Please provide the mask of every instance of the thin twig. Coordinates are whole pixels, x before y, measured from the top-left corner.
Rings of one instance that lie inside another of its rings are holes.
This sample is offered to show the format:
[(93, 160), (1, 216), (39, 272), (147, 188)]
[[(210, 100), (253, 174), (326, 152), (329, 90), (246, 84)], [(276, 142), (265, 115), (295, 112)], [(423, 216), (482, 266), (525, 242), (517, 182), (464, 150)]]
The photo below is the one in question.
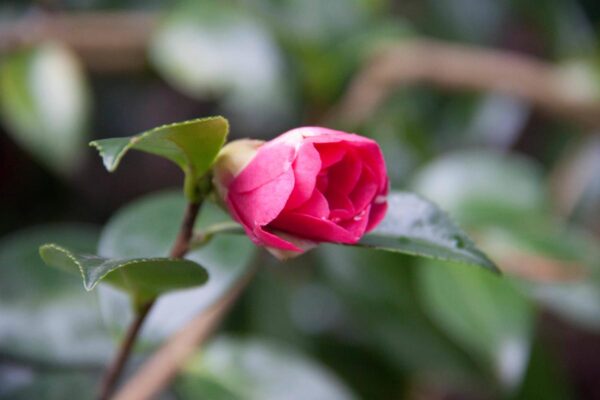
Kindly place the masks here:
[(104, 400), (108, 399), (113, 390), (116, 383), (130, 355), (139, 333), (144, 321), (150, 310), (154, 302), (153, 301), (146, 304), (138, 311), (134, 320), (129, 327), (116, 356), (103, 377), (100, 389), (99, 399)]
[[(590, 127), (600, 127), (600, 102), (594, 90), (595, 83), (567, 72), (560, 66), (513, 52), (479, 48), (424, 39), (412, 39), (383, 49), (368, 60), (361, 72), (357, 75), (343, 99), (327, 119), (356, 125), (364, 122), (391, 93), (401, 87), (412, 84), (423, 83), (455, 90), (495, 91), (522, 98), (550, 114), (554, 114)], [(159, 14), (147, 12), (96, 12), (92, 13), (57, 13), (50, 15), (35, 15), (12, 21), (4, 21), (0, 27), (0, 55), (44, 41), (52, 40), (63, 43), (75, 51), (89, 69), (101, 72), (135, 71), (146, 67), (146, 48), (159, 20)]]
[(203, 246), (209, 242), (215, 235), (222, 234), (243, 234), (244, 230), (240, 224), (232, 221), (223, 222), (214, 224), (194, 234), (190, 241), (189, 246), (190, 250)]
[(373, 116), (379, 105), (393, 93), (402, 87), (422, 83), (454, 90), (489, 91), (501, 93), (526, 100), (549, 114), (555, 114), (588, 127), (600, 127), (600, 98), (589, 76), (523, 55), (508, 51), (484, 49), (430, 40), (417, 39), (403, 42), (380, 51), (367, 61), (361, 72), (355, 77), (345, 95), (327, 119), (355, 126), (363, 123)]
[(168, 340), (137, 372), (122, 388), (115, 396), (113, 400), (144, 400), (153, 398), (165, 388), (198, 347), (207, 339), (242, 292), (256, 272), (257, 268), (253, 267), (226, 292), (224, 296), (220, 298), (208, 308), (194, 318)]
[(0, 25), (0, 55), (8, 53), (44, 42), (51, 41), (60, 42), (75, 51), (89, 69), (101, 72), (118, 72), (140, 70), (146, 66), (146, 48), (150, 38), (158, 23), (159, 14), (149, 12), (129, 11), (127, 12), (87, 12), (40, 14), (30, 14), (20, 19), (3, 21)]
[(171, 250), (170, 257), (177, 258), (181, 258), (188, 252), (191, 240), (193, 236), (193, 230), (197, 214), (202, 204), (200, 203), (189, 203), (185, 212), (180, 230)]
[[(129, 327), (126, 336), (122, 342), (116, 357), (107, 370), (101, 384), (99, 399), (104, 400), (109, 399), (122, 372), (131, 354), (133, 347), (140, 332), (142, 326), (155, 301), (150, 301), (141, 307), (137, 312), (135, 319)], [(197, 215), (202, 203), (188, 203), (185, 212), (179, 232), (170, 252), (170, 257), (177, 258), (181, 258), (186, 254), (189, 249), (189, 244), (193, 234), (193, 228)]]

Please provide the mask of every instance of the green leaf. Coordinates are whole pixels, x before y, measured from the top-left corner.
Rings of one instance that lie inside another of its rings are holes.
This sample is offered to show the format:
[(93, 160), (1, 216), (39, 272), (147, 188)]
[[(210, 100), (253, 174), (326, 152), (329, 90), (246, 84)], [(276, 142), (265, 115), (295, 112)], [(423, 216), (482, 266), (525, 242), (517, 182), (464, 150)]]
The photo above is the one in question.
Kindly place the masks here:
[(93, 226), (78, 224), (61, 224), (37, 226), (20, 231), (0, 239), (0, 312), (2, 321), (0, 325), (0, 353), (22, 358), (44, 362), (77, 363), (96, 363), (100, 366), (107, 362), (113, 348), (113, 343), (102, 320), (96, 296), (91, 296), (81, 289), (81, 279), (75, 275), (61, 273), (46, 267), (38, 252), (39, 246), (51, 240), (56, 240), (82, 252), (94, 252), (98, 237), (98, 230)]
[[(293, 113), (290, 79), (286, 76), (283, 56), (276, 42), (259, 18), (241, 4), (218, 1), (182, 2), (157, 28), (152, 37), (149, 48), (149, 59), (166, 81), (179, 91), (198, 99), (220, 99), (220, 107), (236, 124), (259, 134), (267, 128), (271, 131), (274, 123), (279, 125), (290, 119)], [(239, 62), (239, 48), (244, 48), (244, 62)]]
[(424, 262), (418, 269), (422, 301), (432, 319), (438, 323), (448, 334), (476, 357), (482, 370), (495, 377), (497, 382), (506, 389), (513, 389), (520, 383), (528, 361), (535, 314), (533, 305), (515, 286), (511, 280), (461, 265), (442, 265), (432, 261)]
[(0, 67), (0, 110), (8, 132), (17, 142), (48, 167), (61, 174), (70, 174), (77, 164), (84, 148), (89, 115), (89, 91), (86, 80), (78, 60), (68, 49), (56, 43), (46, 43), (30, 50), (19, 52), (6, 57)]
[(378, 225), (376, 229), (362, 239), (358, 245), (372, 248), (448, 261), (452, 261), (482, 267), (494, 271), (498, 271), (497, 267), (484, 253), (477, 249), (471, 240), (447, 215), (434, 204), (412, 193), (394, 192), (388, 196), (388, 210), (385, 219)]
[[(484, 382), (487, 377), (482, 375), (480, 370), (463, 350), (437, 327), (423, 311), (417, 288), (416, 273), (422, 260), (403, 254), (387, 252), (376, 252), (363, 248), (326, 245), (319, 247), (316, 252), (319, 269), (324, 275), (326, 285), (334, 290), (340, 297), (339, 302), (347, 307), (346, 314), (340, 318), (347, 325), (355, 328), (346, 333), (350, 335), (369, 338), (368, 345), (375, 349), (389, 362), (400, 370), (412, 372), (425, 371), (442, 374), (446, 380), (457, 384), (464, 381), (477, 382)], [(324, 303), (319, 309), (327, 307)]]
[(410, 189), (428, 198), (433, 199), (444, 209), (464, 224), (473, 225), (483, 220), (495, 223), (506, 221), (508, 217), (522, 219), (523, 214), (530, 217), (532, 213), (539, 213), (547, 207), (547, 196), (544, 186), (541, 168), (530, 159), (513, 154), (502, 154), (497, 152), (477, 150), (457, 152), (436, 160), (419, 171)]
[[(160, 341), (178, 329), (197, 313), (209, 306), (245, 274), (256, 249), (246, 236), (231, 234), (219, 234), (204, 246), (187, 254), (186, 258), (200, 264), (208, 271), (210, 278), (207, 284), (199, 288), (165, 294), (159, 298), (145, 324), (146, 328), (142, 333), (143, 339), (149, 341)], [(166, 191), (148, 195), (134, 201), (115, 213), (103, 229), (98, 247), (98, 254), (106, 258), (125, 259), (145, 257), (167, 257), (179, 227), (185, 208), (185, 198), (177, 191)], [(100, 297), (108, 321), (117, 330), (125, 329), (130, 317), (126, 296), (113, 290), (101, 289)], [(206, 201), (203, 206), (196, 225), (197, 230), (221, 222), (231, 221), (230, 217), (214, 204)]]
[(150, 300), (167, 291), (188, 288), (204, 284), (208, 278), (207, 272), (196, 263), (188, 260), (167, 258), (113, 259), (109, 259), (95, 255), (75, 253), (65, 248), (52, 244), (47, 244), (40, 247), (40, 255), (47, 265), (70, 272), (80, 273), (86, 290), (90, 291), (102, 280), (130, 293), (139, 301)]
[(313, 400), (322, 399), (339, 400), (356, 398), (341, 381), (322, 366), (299, 353), (276, 343), (254, 339), (221, 338), (212, 342), (189, 363), (178, 380), (175, 389), (181, 399), (196, 399), (200, 397), (215, 399), (235, 399), (258, 400), (293, 399)]
[(185, 192), (190, 200), (196, 200), (199, 181), (211, 167), (219, 151), (225, 142), (229, 128), (228, 122), (224, 117), (216, 116), (165, 125), (155, 128), (132, 137), (104, 139), (91, 142), (90, 145), (98, 149), (106, 169), (112, 172), (117, 169), (121, 160), (130, 149), (134, 149), (153, 154), (166, 158), (178, 165), (185, 174)]
[[(0, 374), (0, 400), (28, 400), (32, 399), (61, 400), (69, 398), (75, 398), (79, 400), (91, 400), (95, 398), (94, 388), (101, 377), (101, 366), (90, 373), (89, 366), (80, 369), (72, 368), (63, 369), (60, 365), (47, 364), (42, 367), (34, 365), (28, 366), (14, 366), (8, 363)], [(27, 377), (24, 379), (14, 377)]]

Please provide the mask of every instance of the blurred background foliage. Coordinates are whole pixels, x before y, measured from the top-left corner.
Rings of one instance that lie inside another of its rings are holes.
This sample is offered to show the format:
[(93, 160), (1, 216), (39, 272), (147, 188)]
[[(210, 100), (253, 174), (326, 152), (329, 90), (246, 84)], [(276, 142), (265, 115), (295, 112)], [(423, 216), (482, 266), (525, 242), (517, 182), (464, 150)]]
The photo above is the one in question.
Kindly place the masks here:
[[(260, 264), (259, 273), (227, 319), (218, 336), (199, 352), (163, 396), (167, 399), (353, 399), (542, 399), (600, 398), (600, 143), (597, 122), (582, 124), (578, 116), (550, 112), (529, 99), (493, 91), (428, 84), (400, 85), (358, 124), (340, 117), (336, 112), (356, 78), (382, 50), (419, 39), (505, 50), (539, 60), (565, 78), (564, 96), (593, 103), (586, 112), (600, 116), (599, 3), (592, 0), (546, 0), (529, 3), (515, 0), (230, 0), (226, 1), (2, 0), (0, 12), (0, 399), (93, 398), (93, 388), (130, 314), (122, 295), (102, 286), (98, 294), (84, 292), (78, 279), (45, 269), (36, 251), (39, 243), (54, 241), (93, 253), (100, 237), (99, 252), (114, 256), (130, 256), (142, 252), (162, 253), (170, 244), (183, 208), (182, 198), (172, 191), (152, 192), (179, 186), (181, 179), (176, 167), (150, 155), (132, 154), (117, 173), (109, 176), (86, 142), (94, 139), (130, 135), (164, 123), (220, 113), (231, 121), (233, 138), (252, 136), (266, 139), (292, 127), (314, 123), (356, 131), (381, 142), (394, 188), (412, 190), (435, 201), (465, 227), (505, 273), (501, 278), (480, 270), (399, 255), (326, 245), (284, 265), (254, 252), (246, 238), (219, 239), (189, 257), (202, 261), (214, 278), (207, 287), (165, 296), (149, 318), (134, 365), (186, 320), (194, 315), (254, 263)], [(227, 217), (207, 211), (200, 222)], [(127, 240), (141, 231), (146, 235), (142, 241)], [(124, 204), (150, 193), (113, 215)]]

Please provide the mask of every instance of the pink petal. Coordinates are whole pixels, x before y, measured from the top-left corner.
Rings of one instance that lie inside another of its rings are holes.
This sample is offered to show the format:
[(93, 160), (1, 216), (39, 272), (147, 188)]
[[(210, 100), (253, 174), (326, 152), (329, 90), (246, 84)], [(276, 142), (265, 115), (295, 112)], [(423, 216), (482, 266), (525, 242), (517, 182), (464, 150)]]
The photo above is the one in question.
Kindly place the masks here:
[(361, 158), (365, 164), (369, 166), (374, 177), (377, 179), (379, 191), (387, 191), (388, 182), (385, 162), (380, 148), (376, 142), (357, 145), (357, 150), (361, 153)]
[(359, 238), (363, 236), (366, 230), (367, 226), (369, 222), (371, 205), (366, 208), (357, 215), (353, 216), (353, 217), (339, 223), (339, 225), (348, 231), (354, 236)]
[(325, 193), (327, 190), (329, 183), (329, 178), (326, 172), (325, 171), (321, 171), (317, 177), (316, 186), (316, 187), (321, 193)]
[(276, 144), (272, 142), (268, 142), (259, 148), (255, 156), (250, 162), (231, 183), (229, 190), (240, 193), (250, 191), (258, 188), (273, 180), (290, 169), (297, 153), (296, 147), (283, 143)]
[(366, 228), (366, 233), (372, 230), (384, 219), (388, 206), (387, 202), (379, 203), (375, 203), (371, 207), (368, 220), (368, 224)]
[(259, 239), (258, 245), (271, 247), (283, 250), (294, 251), (298, 252), (302, 252), (304, 251), (293, 244), (267, 231), (259, 226), (254, 229), (254, 236)]
[(335, 222), (335, 221), (342, 220), (350, 218), (355, 215), (355, 209), (353, 204), (348, 197), (349, 196), (336, 192), (332, 192), (329, 196), (328, 200), (330, 209), (329, 219)]
[(376, 179), (370, 171), (368, 167), (365, 166), (362, 170), (361, 177), (353, 191), (350, 193), (349, 197), (353, 204), (356, 211), (360, 211), (366, 208), (374, 199), (378, 191), (378, 184)]
[(371, 139), (354, 134), (321, 127), (304, 127), (302, 128), (297, 128), (296, 131), (300, 131), (306, 142), (317, 143), (335, 143), (343, 141), (357, 143), (377, 143)]
[(276, 218), (283, 209), (293, 189), (294, 183), (294, 175), (292, 169), (288, 170), (275, 179), (251, 191), (240, 193), (230, 190), (228, 194), (228, 202), (232, 204), (241, 223), (253, 231), (256, 226), (261, 226), (266, 225)]
[(273, 227), (307, 239), (319, 241), (345, 243), (354, 243), (359, 239), (343, 228), (330, 221), (303, 214), (292, 213), (284, 213), (271, 223)]
[(293, 165), (293, 169), (295, 178), (295, 186), (285, 207), (287, 209), (294, 209), (306, 202), (311, 196), (315, 188), (317, 176), (321, 168), (321, 159), (317, 151), (312, 144), (306, 144), (301, 146)]
[(327, 200), (323, 194), (319, 190), (315, 189), (310, 199), (300, 206), (300, 207), (293, 210), (294, 213), (303, 214), (314, 216), (318, 218), (325, 218), (329, 217), (330, 212), (329, 207)]
[(341, 161), (330, 167), (328, 171), (329, 183), (326, 197), (328, 197), (330, 193), (335, 192), (345, 195), (347, 195), (353, 190), (360, 178), (362, 169), (362, 164), (355, 154), (349, 151)]
[(320, 143), (312, 145), (318, 150), (320, 155), (322, 164), (322, 169), (325, 169), (338, 162), (343, 158), (346, 152), (346, 146), (343, 146), (338, 143), (328, 144), (330, 143)]

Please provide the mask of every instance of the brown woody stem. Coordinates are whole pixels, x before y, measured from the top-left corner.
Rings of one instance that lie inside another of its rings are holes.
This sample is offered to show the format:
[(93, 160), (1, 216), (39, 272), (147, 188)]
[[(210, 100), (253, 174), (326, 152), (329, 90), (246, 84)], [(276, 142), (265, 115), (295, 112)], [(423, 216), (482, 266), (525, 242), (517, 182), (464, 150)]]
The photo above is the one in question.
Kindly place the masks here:
[[(133, 348), (142, 326), (154, 303), (154, 299), (141, 306), (137, 311), (136, 317), (128, 329), (125, 337), (121, 344), (116, 357), (106, 371), (100, 387), (99, 400), (108, 400), (114, 391), (117, 382), (131, 354)], [(170, 252), (170, 257), (177, 258), (182, 258), (188, 251), (193, 233), (193, 229), (195, 221), (202, 203), (201, 201), (194, 203), (188, 203), (183, 219), (180, 230), (177, 236)]]

